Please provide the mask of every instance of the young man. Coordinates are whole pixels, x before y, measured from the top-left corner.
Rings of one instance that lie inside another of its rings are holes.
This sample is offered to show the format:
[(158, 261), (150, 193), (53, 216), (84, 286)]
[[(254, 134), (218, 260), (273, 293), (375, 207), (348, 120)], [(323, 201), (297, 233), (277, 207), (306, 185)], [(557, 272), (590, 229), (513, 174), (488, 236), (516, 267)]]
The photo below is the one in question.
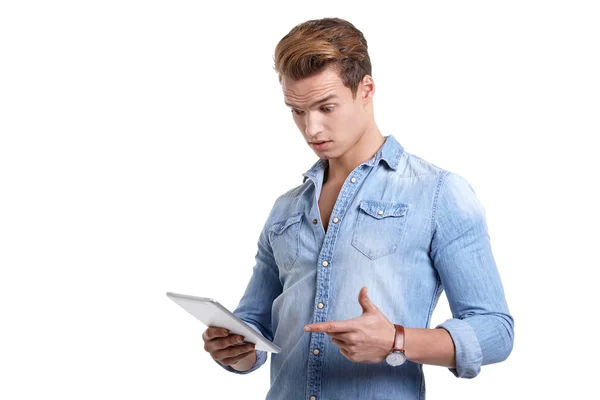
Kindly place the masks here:
[[(304, 175), (304, 183), (277, 198), (259, 238), (256, 262), (248, 287), (234, 313), (283, 349), (279, 354), (271, 354), (271, 386), (266, 399), (422, 399), (426, 395), (422, 364), (445, 366), (457, 377), (470, 378), (477, 376), (481, 366), (506, 360), (513, 347), (513, 325), (491, 249), (484, 210), (470, 184), (460, 175), (444, 170), (408, 152), (392, 135), (383, 136), (374, 121), (373, 100), (375, 90), (365, 36), (349, 22), (334, 18), (308, 21), (293, 28), (278, 44), (275, 51), (275, 69), (279, 75), (285, 101), (303, 137), (320, 159)], [(241, 342), (239, 335), (229, 335), (224, 328), (210, 327), (203, 334), (206, 349), (220, 366), (232, 372), (248, 374), (265, 363), (267, 354)], [(430, 319), (442, 290), (446, 291), (453, 318), (430, 330)]]

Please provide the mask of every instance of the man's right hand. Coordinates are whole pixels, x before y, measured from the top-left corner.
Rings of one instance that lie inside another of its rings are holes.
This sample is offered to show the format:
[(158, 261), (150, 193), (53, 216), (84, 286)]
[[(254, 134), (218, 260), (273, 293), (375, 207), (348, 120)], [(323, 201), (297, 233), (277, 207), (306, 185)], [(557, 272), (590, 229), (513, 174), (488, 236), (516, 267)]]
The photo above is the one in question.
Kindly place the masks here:
[[(202, 337), (205, 343), (204, 347), (205, 351), (209, 352), (212, 358), (224, 365), (228, 365), (237, 370), (247, 370), (251, 368), (254, 363), (250, 364), (250, 360), (256, 361), (255, 348), (255, 344), (243, 342), (244, 337), (236, 334), (230, 334), (226, 328), (216, 327), (209, 327), (203, 332)], [(241, 369), (236, 368), (241, 366)]]

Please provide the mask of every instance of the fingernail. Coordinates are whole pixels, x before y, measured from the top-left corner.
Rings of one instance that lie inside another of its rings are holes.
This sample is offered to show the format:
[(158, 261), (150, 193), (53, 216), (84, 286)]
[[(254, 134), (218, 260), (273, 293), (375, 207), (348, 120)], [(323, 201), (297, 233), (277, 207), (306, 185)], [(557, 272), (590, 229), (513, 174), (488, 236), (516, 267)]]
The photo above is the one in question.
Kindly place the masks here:
[(305, 332), (309, 332), (310, 330), (310, 328), (306, 326), (305, 325), (304, 330)]

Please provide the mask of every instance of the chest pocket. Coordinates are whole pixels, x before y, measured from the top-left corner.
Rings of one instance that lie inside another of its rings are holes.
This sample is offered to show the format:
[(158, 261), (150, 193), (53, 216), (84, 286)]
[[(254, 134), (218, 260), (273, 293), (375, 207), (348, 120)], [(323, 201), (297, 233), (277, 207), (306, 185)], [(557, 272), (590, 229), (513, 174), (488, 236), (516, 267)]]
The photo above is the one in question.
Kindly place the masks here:
[(300, 230), (302, 223), (302, 212), (288, 217), (286, 220), (275, 224), (269, 229), (269, 237), (275, 260), (278, 266), (288, 270), (292, 268), (300, 253)]
[(401, 202), (391, 202), (375, 200), (362, 200), (359, 205), (359, 211), (353, 234), (352, 242), (352, 246), (372, 260), (388, 255), (396, 251), (404, 236), (407, 216), (409, 205)]

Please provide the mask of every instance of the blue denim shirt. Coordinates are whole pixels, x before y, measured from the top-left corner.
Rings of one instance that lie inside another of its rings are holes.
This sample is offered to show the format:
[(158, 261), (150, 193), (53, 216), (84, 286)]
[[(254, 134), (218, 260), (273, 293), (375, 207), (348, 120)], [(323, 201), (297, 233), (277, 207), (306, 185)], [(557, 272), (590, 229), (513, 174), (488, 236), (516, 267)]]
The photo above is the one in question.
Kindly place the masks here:
[[(513, 319), (508, 309), (501, 281), (491, 249), (484, 209), (470, 184), (458, 174), (444, 170), (406, 151), (393, 136), (387, 136), (385, 142), (372, 158), (355, 168), (345, 180), (331, 214), (326, 233), (321, 222), (318, 204), (327, 160), (321, 158), (304, 176), (304, 183), (277, 198), (259, 238), (256, 261), (250, 281), (234, 313), (282, 349), (279, 354), (271, 353), (270, 385), (266, 398), (280, 400), (425, 399), (425, 385), (422, 364), (408, 361), (396, 368), (383, 361), (375, 364), (355, 363), (344, 357), (324, 332), (303, 332), (304, 325), (325, 321), (352, 319), (363, 314), (357, 296), (362, 286), (367, 286), (369, 298), (391, 322), (413, 328), (429, 328), (432, 313), (444, 289), (454, 317), (437, 326), (447, 330), (455, 343), (456, 367), (449, 370), (457, 377), (472, 378), (479, 374), (482, 365), (499, 362), (507, 358), (513, 347)], [(257, 350), (257, 361), (252, 369), (241, 373), (219, 363), (221, 367), (238, 374), (249, 374), (266, 362), (267, 352)]]

